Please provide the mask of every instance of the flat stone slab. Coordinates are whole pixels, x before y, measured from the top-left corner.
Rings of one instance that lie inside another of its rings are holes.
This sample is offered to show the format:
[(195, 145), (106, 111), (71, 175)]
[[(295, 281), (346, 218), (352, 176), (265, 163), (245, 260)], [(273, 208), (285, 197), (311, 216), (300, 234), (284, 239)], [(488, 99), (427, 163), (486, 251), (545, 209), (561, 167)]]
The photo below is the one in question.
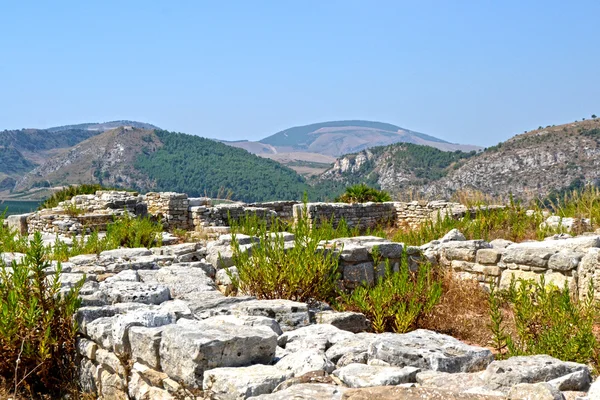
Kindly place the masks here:
[(366, 317), (364, 314), (356, 312), (345, 312), (327, 311), (317, 312), (315, 319), (316, 319), (317, 323), (333, 325), (339, 329), (348, 331), (354, 333), (364, 332), (368, 330), (370, 326)]
[(305, 383), (291, 386), (283, 390), (270, 394), (265, 394), (258, 396), (248, 398), (248, 400), (329, 400), (341, 400), (343, 393), (348, 389), (337, 385), (317, 383)]
[(252, 366), (233, 368), (218, 368), (206, 371), (205, 370), (203, 382), (203, 390), (209, 395), (211, 399), (222, 400), (244, 400), (249, 397), (271, 393), (279, 384), (292, 376), (291, 372), (281, 370), (274, 366), (257, 364)]
[(369, 346), (368, 353), (370, 360), (376, 359), (384, 361), (395, 366), (411, 366), (419, 368), (445, 372), (472, 372), (485, 369), (493, 360), (493, 356), (490, 350), (465, 344), (450, 336), (441, 334), (426, 330), (420, 329), (409, 333), (403, 334), (384, 333), (379, 335)]
[(504, 390), (521, 383), (531, 383), (546, 382), (579, 371), (586, 370), (589, 374), (589, 368), (585, 365), (572, 362), (564, 362), (555, 358), (545, 355), (537, 355), (533, 356), (524, 356), (512, 357), (506, 360), (493, 361), (486, 369), (482, 376), (486, 386), (493, 389)]
[(130, 302), (148, 304), (159, 304), (170, 299), (170, 293), (169, 288), (163, 285), (149, 283), (125, 281), (114, 281), (112, 282), (102, 282), (99, 286), (100, 290), (106, 295), (106, 299), (111, 303), (123, 303)]
[(333, 372), (333, 375), (337, 377), (343, 382), (351, 388), (355, 388), (379, 386), (389, 386), (416, 382), (416, 375), (421, 369), (413, 367), (398, 367), (376, 366), (360, 364), (349, 364)]
[(277, 334), (267, 327), (261, 326), (241, 326), (237, 324), (225, 322), (217, 323), (209, 318), (202, 321), (181, 319), (175, 324), (168, 325), (164, 328), (160, 345), (160, 361), (162, 370), (175, 380), (180, 380), (185, 384), (195, 388), (201, 388), (205, 370), (226, 367), (238, 367), (253, 364), (270, 364), (273, 359), (277, 345)]
[(282, 330), (286, 331), (309, 325), (311, 321), (307, 303), (296, 302), (289, 300), (277, 299), (275, 300), (257, 300), (245, 301), (235, 304), (230, 307), (231, 313), (235, 315), (245, 315), (262, 316), (275, 319), (280, 325)]
[(347, 389), (341, 398), (344, 400), (371, 400), (375, 399), (380, 400), (470, 400), (506, 400), (506, 396), (497, 396), (481, 394), (462, 393), (442, 389), (421, 387), (409, 388), (394, 386), (382, 386), (378, 387), (353, 389)]

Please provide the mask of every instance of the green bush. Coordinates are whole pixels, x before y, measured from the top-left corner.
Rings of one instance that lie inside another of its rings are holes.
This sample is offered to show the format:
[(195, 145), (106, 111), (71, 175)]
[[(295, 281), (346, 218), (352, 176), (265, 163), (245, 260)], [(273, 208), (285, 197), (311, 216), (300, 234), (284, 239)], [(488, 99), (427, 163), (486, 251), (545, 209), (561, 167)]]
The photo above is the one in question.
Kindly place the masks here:
[[(426, 315), (440, 301), (442, 293), (442, 282), (434, 273), (431, 266), (426, 264), (420, 265), (415, 273), (409, 270), (406, 253), (404, 254), (398, 271), (394, 271), (387, 259), (383, 276), (378, 277), (374, 285), (363, 284), (350, 293), (342, 296), (342, 309), (361, 312), (367, 316), (372, 323), (372, 327), (375, 332), (393, 331), (399, 333), (403, 333), (416, 328), (420, 319)], [(375, 265), (380, 265), (375, 254)]]
[[(325, 239), (322, 230), (318, 229), (311, 230), (306, 217), (298, 221), (294, 230), (295, 236), (295, 246), (291, 248), (286, 248), (283, 236), (276, 233), (271, 234), (267, 228), (266, 222), (257, 220), (251, 231), (261, 241), (249, 251), (239, 244), (236, 233), (232, 233), (233, 262), (238, 270), (239, 277), (231, 276), (234, 287), (242, 292), (255, 296), (260, 299), (287, 299), (306, 302), (315, 301), (334, 302), (337, 294), (337, 285), (340, 275), (338, 269), (338, 258), (333, 249), (325, 249), (319, 248), (320, 242)], [(282, 230), (275, 221), (270, 229), (276, 232)]]
[[(573, 299), (567, 286), (561, 289), (553, 285), (546, 285), (543, 274), (538, 282), (530, 280), (512, 280), (510, 286), (503, 291), (492, 287), (489, 301), (491, 322), (490, 326), (495, 347), (507, 356), (545, 354), (567, 361), (590, 363), (598, 367), (599, 347), (594, 332), (594, 327), (596, 308), (593, 287), (590, 285), (585, 302)], [(509, 317), (505, 317), (501, 307), (507, 308)]]
[(32, 397), (36, 393), (43, 393), (57, 396), (69, 390), (68, 385), (73, 384), (76, 378), (76, 346), (75, 342), (77, 327), (73, 316), (80, 304), (78, 295), (85, 277), (66, 293), (62, 292), (59, 276), (61, 272), (60, 263), (51, 275), (46, 277), (46, 269), (50, 267), (47, 251), (44, 247), (40, 233), (36, 233), (29, 243), (24, 260), (18, 263), (13, 262), (9, 269), (3, 263), (0, 267), (0, 376), (12, 384), (15, 391), (24, 390)]
[(125, 215), (117, 219), (112, 223), (108, 225), (106, 235), (107, 247), (111, 248), (126, 247), (132, 248), (139, 247), (149, 247), (161, 246), (162, 238), (162, 223), (153, 221), (150, 217), (131, 217), (127, 212)]
[(354, 203), (377, 202), (382, 202), (391, 201), (391, 196), (387, 192), (370, 187), (364, 184), (358, 184), (346, 188), (346, 191), (340, 197), (336, 198), (336, 202)]

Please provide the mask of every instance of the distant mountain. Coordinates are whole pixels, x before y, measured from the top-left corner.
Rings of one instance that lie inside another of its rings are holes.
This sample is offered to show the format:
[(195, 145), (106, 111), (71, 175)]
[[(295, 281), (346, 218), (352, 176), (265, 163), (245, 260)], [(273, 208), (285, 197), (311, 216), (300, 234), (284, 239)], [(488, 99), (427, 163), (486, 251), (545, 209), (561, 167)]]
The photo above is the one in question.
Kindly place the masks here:
[(155, 190), (185, 192), (192, 196), (230, 196), (235, 200), (254, 201), (285, 199), (301, 199), (303, 193), (312, 190), (302, 177), (293, 171), (274, 161), (258, 157), (243, 150), (228, 146), (219, 142), (195, 136), (158, 130), (139, 129), (128, 126), (103, 132), (59, 153), (17, 180), (14, 191), (25, 191), (38, 187), (85, 183), (100, 183), (107, 186), (134, 188), (143, 191)]
[(320, 123), (290, 128), (263, 139), (259, 142), (280, 148), (286, 148), (291, 151), (307, 151), (334, 156), (357, 152), (370, 147), (383, 146), (400, 142), (426, 145), (447, 151), (479, 149), (475, 146), (453, 144), (431, 136), (409, 130), (390, 124), (378, 122), (355, 120), (349, 121), (336, 121)]
[(410, 143), (428, 146), (446, 151), (468, 151), (481, 149), (478, 146), (453, 144), (432, 136), (402, 128), (391, 124), (378, 122), (357, 120), (348, 121), (332, 121), (290, 128), (270, 136), (257, 142), (247, 141), (224, 142), (228, 145), (241, 148), (258, 155), (276, 160), (308, 177), (319, 175), (330, 167), (337, 157), (346, 154), (355, 153), (371, 147), (384, 146), (396, 143)]
[(15, 182), (26, 173), (52, 159), (60, 152), (110, 129), (121, 126), (129, 126), (148, 129), (155, 129), (154, 125), (133, 121), (112, 121), (103, 123), (88, 123), (41, 129), (31, 129), (9, 130), (0, 131), (0, 192), (13, 189)]

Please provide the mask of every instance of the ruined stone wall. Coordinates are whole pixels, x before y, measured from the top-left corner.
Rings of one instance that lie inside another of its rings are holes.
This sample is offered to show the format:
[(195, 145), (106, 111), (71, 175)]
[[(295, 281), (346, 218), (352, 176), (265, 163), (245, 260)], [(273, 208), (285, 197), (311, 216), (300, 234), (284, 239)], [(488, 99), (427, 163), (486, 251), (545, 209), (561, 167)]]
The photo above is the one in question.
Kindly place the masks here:
[(189, 229), (189, 201), (187, 194), (170, 192), (150, 192), (145, 195), (145, 200), (147, 205), (148, 213), (160, 219), (166, 230), (181, 229)]
[(566, 284), (570, 291), (581, 298), (585, 297), (590, 280), (595, 285), (596, 297), (600, 298), (600, 272), (598, 268), (600, 264), (600, 236), (580, 236), (580, 237), (533, 242), (513, 243), (503, 240), (495, 240), (489, 243), (482, 240), (460, 240), (430, 245), (423, 253), (430, 259), (443, 267), (452, 269), (458, 277), (475, 279), (484, 284), (493, 282), (501, 288), (509, 287), (512, 277), (539, 281), (543, 275), (546, 283), (552, 283), (562, 288)]
[(278, 218), (286, 220), (292, 220), (294, 216), (293, 212), (294, 206), (302, 203), (298, 201), (273, 201), (272, 202), (252, 203), (247, 205), (251, 207), (264, 208), (274, 211), (277, 215)]
[(442, 218), (447, 214), (454, 215), (466, 212), (466, 207), (458, 203), (443, 201), (433, 201), (429, 202), (423, 201), (414, 201), (412, 202), (395, 202), (393, 203), (396, 210), (396, 225), (400, 227), (416, 228), (425, 221), (431, 219), (436, 219), (439, 214)]
[(239, 221), (247, 216), (254, 215), (258, 218), (267, 222), (268, 227), (274, 219), (279, 217), (276, 212), (268, 208), (248, 206), (242, 203), (235, 203), (233, 204), (223, 204), (212, 206), (205, 205), (190, 207), (189, 212), (191, 224), (191, 228), (195, 230), (201, 230), (208, 227), (225, 226), (230, 226), (230, 219), (234, 221)]
[(367, 228), (372, 228), (384, 225), (393, 224), (396, 218), (396, 211), (394, 203), (390, 202), (384, 203), (361, 203), (357, 204), (335, 203), (316, 203), (298, 204), (294, 206), (293, 213), (295, 223), (302, 217), (305, 210), (308, 215), (308, 219), (311, 226), (318, 226), (324, 221), (331, 221), (334, 227), (338, 226), (343, 219), (350, 228), (358, 227), (362, 229)]

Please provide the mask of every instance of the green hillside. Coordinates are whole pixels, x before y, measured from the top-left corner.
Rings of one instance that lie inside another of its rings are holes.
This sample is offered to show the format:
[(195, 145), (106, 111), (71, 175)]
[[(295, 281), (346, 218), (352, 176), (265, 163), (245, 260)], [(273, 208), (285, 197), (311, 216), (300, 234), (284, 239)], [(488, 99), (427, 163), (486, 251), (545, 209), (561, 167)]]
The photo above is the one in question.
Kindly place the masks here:
[(244, 150), (228, 146), (219, 142), (191, 135), (157, 130), (156, 133), (163, 145), (155, 151), (139, 154), (134, 167), (156, 183), (156, 190), (184, 192), (192, 196), (207, 196), (214, 197), (230, 193), (233, 199), (249, 202), (288, 199), (301, 199), (304, 192), (310, 189), (304, 179), (292, 170), (276, 162), (253, 155)]

